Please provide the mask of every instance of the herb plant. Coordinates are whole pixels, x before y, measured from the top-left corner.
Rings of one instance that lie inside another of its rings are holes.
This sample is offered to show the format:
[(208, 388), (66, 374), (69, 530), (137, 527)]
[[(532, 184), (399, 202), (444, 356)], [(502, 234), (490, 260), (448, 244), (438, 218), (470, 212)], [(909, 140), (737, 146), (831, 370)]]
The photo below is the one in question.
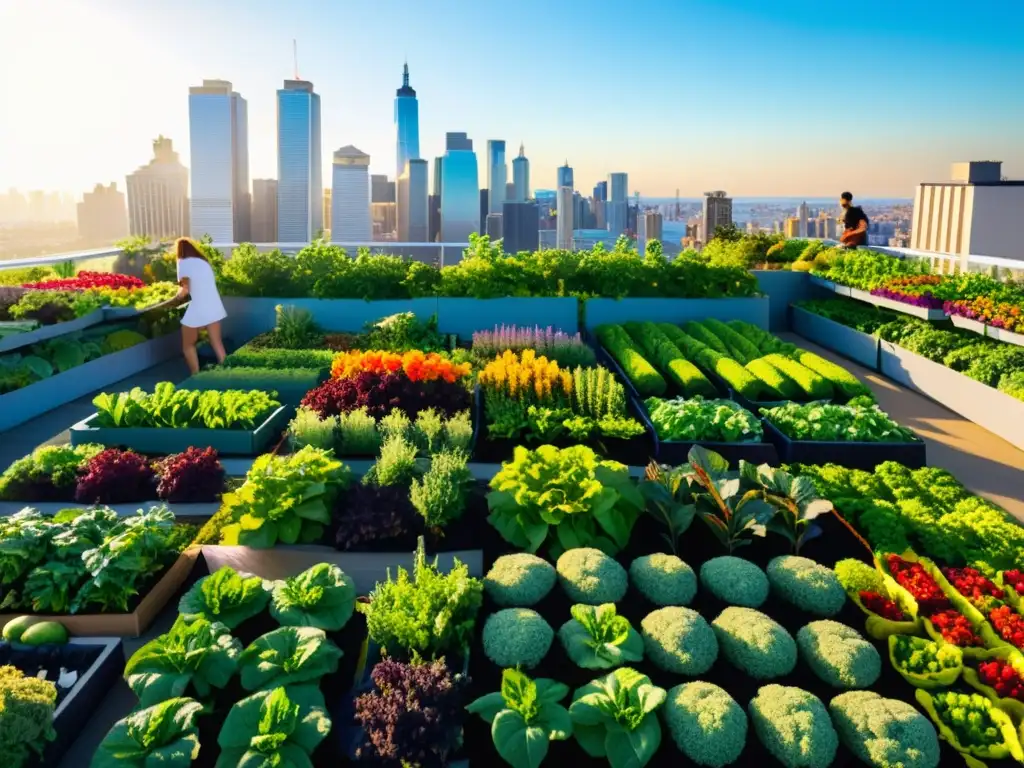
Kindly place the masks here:
[(53, 682), (26, 675), (15, 666), (0, 666), (0, 752), (4, 757), (4, 763), (12, 768), (24, 768), (41, 759), (47, 743), (57, 737), (52, 725), (57, 701), (57, 689)]
[(661, 536), (670, 546), (674, 554), (678, 554), (678, 538), (691, 526), (695, 513), (689, 482), (689, 469), (685, 466), (675, 468), (652, 461), (646, 468), (644, 480), (637, 486), (645, 502), (645, 511), (667, 529)]
[(727, 477), (728, 461), (696, 444), (688, 452), (688, 464), (693, 474), (693, 480), (700, 491), (695, 490), (694, 495), (696, 513), (730, 554), (737, 548), (751, 543), (751, 536), (764, 536), (769, 522), (775, 514), (775, 508), (760, 498), (759, 490), (741, 491), (741, 478)]
[(776, 513), (767, 524), (768, 531), (782, 535), (788, 539), (795, 553), (799, 553), (801, 545), (821, 534), (821, 529), (814, 521), (819, 517), (832, 511), (832, 502), (820, 498), (812, 481), (804, 477), (794, 476), (787, 472), (764, 465), (757, 466), (744, 462), (740, 468), (743, 479), (757, 490), (761, 499), (775, 509)]
[(644, 402), (659, 440), (685, 442), (700, 441), (723, 442), (760, 442), (763, 437), (762, 425), (753, 414), (729, 400), (704, 400), (699, 394), (690, 399), (679, 398), (672, 400), (649, 398)]
[(467, 467), (468, 456), (460, 451), (445, 452), (434, 454), (430, 467), (421, 479), (413, 478), (410, 491), (411, 502), (424, 521), (428, 528), (438, 530), (459, 519), (466, 508), (469, 485), (472, 481), (472, 476)]

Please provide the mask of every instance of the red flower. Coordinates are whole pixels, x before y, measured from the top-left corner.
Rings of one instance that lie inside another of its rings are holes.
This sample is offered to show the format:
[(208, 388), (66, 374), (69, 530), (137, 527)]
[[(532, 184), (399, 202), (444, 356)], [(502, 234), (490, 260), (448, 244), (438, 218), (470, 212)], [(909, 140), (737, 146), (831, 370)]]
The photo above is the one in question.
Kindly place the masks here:
[(930, 619), (933, 624), (939, 631), (942, 637), (948, 642), (959, 647), (983, 646), (983, 640), (974, 633), (972, 625), (967, 618), (954, 609), (950, 609), (933, 614)]
[(987, 613), (997, 606), (1001, 605), (1004, 594), (1001, 588), (974, 568), (966, 567), (964, 568), (943, 568), (942, 572), (958, 592), (969, 600), (976, 607), (984, 613)]
[(1007, 605), (1002, 605), (991, 612), (988, 617), (991, 623), (1003, 639), (1020, 649), (1024, 649), (1024, 618)]
[(998, 695), (1003, 698), (1010, 698), (1024, 702), (1024, 680), (1010, 664), (1001, 659), (979, 663), (977, 671), (981, 682), (995, 689)]
[(883, 618), (893, 621), (906, 621), (908, 618), (895, 602), (875, 592), (861, 591), (859, 597), (863, 606), (873, 613)]
[(887, 557), (887, 564), (890, 572), (895, 580), (909, 592), (917, 601), (920, 613), (925, 616), (949, 609), (952, 605), (937, 583), (919, 563), (912, 563), (894, 554)]
[(1024, 595), (1024, 572), (1017, 569), (1005, 571), (1003, 574), (1003, 579), (1006, 584), (1014, 589), (1018, 595)]
[(43, 290), (83, 290), (106, 288), (118, 289), (122, 288), (135, 289), (144, 287), (145, 283), (137, 277), (119, 274), (82, 271), (73, 278), (56, 279), (33, 283), (22, 284), (23, 288)]

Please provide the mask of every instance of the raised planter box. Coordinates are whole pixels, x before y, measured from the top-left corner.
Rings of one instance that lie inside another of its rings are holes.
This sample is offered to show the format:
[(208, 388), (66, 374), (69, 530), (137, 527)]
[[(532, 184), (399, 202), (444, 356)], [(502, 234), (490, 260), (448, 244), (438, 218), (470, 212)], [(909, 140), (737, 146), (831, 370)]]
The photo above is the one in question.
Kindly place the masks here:
[(781, 463), (802, 463), (815, 464), (836, 463), (848, 468), (872, 471), (877, 465), (887, 461), (895, 461), (913, 469), (926, 466), (926, 447), (923, 441), (908, 443), (797, 441), (788, 437), (767, 419), (763, 419), (765, 436), (776, 445)]
[(958, 315), (948, 315), (949, 318), (954, 326), (958, 328), (970, 331), (983, 336), (987, 335), (986, 331), (987, 327), (983, 322)]
[(878, 306), (933, 322), (944, 320), (946, 316), (944, 310), (916, 306), (902, 302), (874, 295), (868, 292), (857, 289), (851, 289), (851, 298)]
[(42, 414), (71, 402), (91, 392), (102, 389), (180, 354), (181, 343), (179, 334), (173, 333), (96, 359), (62, 373), (57, 374), (15, 391), (0, 395), (0, 432), (24, 423)]
[(213, 447), (220, 455), (256, 455), (263, 452), (270, 442), (277, 437), (284, 428), (292, 409), (284, 404), (272, 412), (256, 430), (180, 428), (112, 428), (91, 426), (99, 414), (94, 414), (70, 427), (71, 442), (74, 446), (90, 443), (133, 449), (137, 452), (151, 454), (166, 454), (179, 453), (191, 446)]
[[(41, 620), (60, 622), (73, 636), (112, 637), (139, 637), (144, 633), (189, 576), (200, 551), (198, 546), (183, 551), (173, 564), (142, 598), (132, 613), (67, 614), (51, 615), (38, 614), (33, 616)], [(12, 619), (25, 613), (0, 613), (0, 626)]]
[(821, 297), (821, 290), (810, 281), (808, 273), (786, 269), (779, 270), (751, 270), (757, 279), (761, 292), (769, 296), (769, 329), (773, 332), (783, 332), (789, 330), (788, 308), (792, 303)]
[[(278, 382), (255, 375), (244, 378), (239, 377), (218, 380), (211, 377), (203, 376), (203, 372), (186, 380), (180, 384), (178, 388), (185, 389), (227, 391), (231, 389), (273, 391), (277, 392), (277, 399), (282, 403), (296, 408), (308, 392), (329, 378), (329, 369), (323, 369), (318, 376), (304, 383), (293, 380), (284, 382)], [(240, 371), (248, 370), (255, 373), (255, 369), (238, 368), (229, 370)]]
[[(358, 594), (365, 595), (372, 591), (376, 583), (386, 580), (389, 572), (394, 576), (399, 566), (411, 571), (414, 557), (412, 552), (365, 553), (343, 552), (324, 545), (278, 545), (271, 549), (256, 549), (240, 546), (202, 545), (201, 550), (211, 573), (226, 565), (240, 572), (244, 571), (269, 580), (283, 579), (295, 576), (316, 564), (325, 562), (335, 564), (353, 579)], [(482, 577), (484, 572), (483, 551), (478, 549), (447, 552), (428, 552), (430, 558), (437, 556), (439, 570), (448, 571), (453, 567), (453, 559), (457, 558), (467, 565), (471, 576)]]
[(868, 368), (877, 371), (879, 367), (879, 341), (878, 337), (862, 332), (798, 307), (792, 307), (792, 327), (797, 334)]
[[(174, 514), (177, 519), (189, 517), (210, 517), (218, 511), (221, 505), (220, 501), (197, 503), (170, 503), (155, 499), (150, 501), (98, 506), (105, 506), (112, 510), (122, 517), (128, 517), (134, 515), (140, 509), (145, 509), (159, 505), (166, 505)], [(94, 506), (70, 502), (30, 502), (4, 501), (0, 504), (0, 516), (8, 516), (16, 513), (29, 506), (46, 515), (53, 515), (63, 510), (71, 508)]]
[(655, 298), (591, 299), (584, 302), (585, 327), (589, 330), (606, 323), (622, 323), (632, 320), (643, 320), (655, 322), (668, 322), (679, 324), (688, 321), (712, 318), (724, 321), (741, 320), (767, 330), (770, 324), (769, 297), (742, 297), (744, 298), (690, 299)]
[(65, 322), (42, 326), (34, 330), (0, 338), (0, 353), (4, 353), (33, 344), (74, 332), (102, 323), (104, 319), (103, 309), (101, 308), (81, 317)]
[(998, 341), (1024, 347), (1024, 334), (1009, 331), (1005, 329), (990, 325), (985, 326), (987, 336)]
[(37, 672), (45, 671), (47, 680), (57, 684), (61, 668), (78, 673), (78, 678), (61, 698), (54, 712), (53, 726), (56, 738), (45, 745), (41, 764), (55, 766), (78, 736), (83, 724), (87, 722), (117, 681), (123, 668), (123, 660), (120, 651), (122, 641), (118, 638), (101, 637), (96, 638), (72, 638), (66, 645), (38, 647), (15, 645), (8, 648), (6, 643), (0, 643), (0, 654), (3, 658), (3, 663), (15, 666), (28, 676), (36, 676)]
[(1024, 449), (1024, 402), (968, 377), (945, 366), (913, 353), (889, 342), (882, 341), (880, 347), (881, 373), (895, 381), (928, 397), (954, 412), (997, 435), (1016, 447)]
[[(839, 286), (834, 282), (808, 273), (809, 279), (812, 284), (831, 292), (837, 292), (836, 288), (840, 287), (845, 288), (845, 286)], [(847, 296), (848, 294), (848, 288), (847, 290)]]
[(437, 301), (438, 329), (443, 334), (455, 334), (463, 339), (470, 339), (475, 331), (492, 330), (499, 325), (515, 325), (521, 327), (550, 327), (574, 335), (578, 329), (578, 301), (574, 298), (544, 297), (516, 297), (485, 299), (440, 297)]

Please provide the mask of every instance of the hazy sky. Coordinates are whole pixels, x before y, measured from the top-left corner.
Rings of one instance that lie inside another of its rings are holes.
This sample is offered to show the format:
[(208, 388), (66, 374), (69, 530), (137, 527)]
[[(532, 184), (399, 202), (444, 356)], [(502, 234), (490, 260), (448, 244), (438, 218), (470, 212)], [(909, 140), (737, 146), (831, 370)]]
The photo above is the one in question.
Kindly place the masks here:
[(173, 139), (188, 166), (188, 88), (206, 78), (229, 79), (249, 103), (250, 177), (276, 177), (276, 88), (293, 75), (292, 38), (298, 38), (299, 72), (321, 93), (325, 166), (335, 148), (351, 143), (370, 154), (373, 172), (394, 174), (393, 100), (406, 56), (419, 98), (422, 157), (442, 154), (445, 131), (467, 131), (480, 152), (488, 139), (506, 139), (509, 161), (524, 141), (535, 188), (553, 188), (556, 167), (568, 158), (579, 190), (588, 191), (611, 171), (628, 171), (630, 194), (695, 196), (708, 189), (724, 189), (735, 195), (833, 195), (848, 187), (860, 196), (911, 196), (917, 181), (947, 179), (952, 160), (1003, 159), (1004, 173), (1024, 178), (1024, 8), (1018, 0), (898, 0), (825, 3), (808, 0), (649, 0), (639, 3), (602, 0), (166, 0), (0, 0), (0, 186), (84, 191), (98, 182), (118, 181), (151, 158), (151, 140), (161, 133)]

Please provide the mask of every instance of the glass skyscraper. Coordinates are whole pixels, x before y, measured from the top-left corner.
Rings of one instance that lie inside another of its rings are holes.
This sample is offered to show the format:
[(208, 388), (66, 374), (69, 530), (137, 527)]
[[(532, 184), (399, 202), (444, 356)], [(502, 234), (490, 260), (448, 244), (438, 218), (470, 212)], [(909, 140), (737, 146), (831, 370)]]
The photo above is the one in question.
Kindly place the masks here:
[(628, 175), (624, 173), (610, 173), (608, 181), (609, 200), (606, 207), (607, 224), (609, 233), (616, 237), (624, 233), (628, 226)]
[(568, 164), (567, 159), (565, 165), (557, 169), (557, 182), (556, 189), (567, 187), (575, 189), (574, 185), (573, 170)]
[(217, 243), (244, 242), (250, 240), (251, 200), (249, 188), (247, 106), (245, 99), (233, 91), (231, 82), (218, 80), (204, 80), (201, 86), (190, 88), (189, 101), (191, 185), (190, 210), (190, 235), (196, 239), (208, 235)]
[(468, 242), (469, 234), (480, 231), (480, 200), (478, 167), (476, 155), (472, 148), (472, 141), (463, 133), (448, 133), (447, 138), (447, 150), (441, 165), (441, 227), (440, 238), (442, 242)]
[(512, 162), (513, 169), (514, 199), (515, 202), (524, 202), (530, 198), (529, 161), (526, 157), (523, 144), (521, 143), (519, 154)]
[(488, 140), (487, 145), (487, 187), (489, 191), (488, 200), (488, 212), (502, 214), (505, 197), (505, 187), (507, 179), (507, 168), (505, 158), (505, 140)]
[(321, 143), (321, 119), (320, 96), (315, 93), (311, 82), (298, 80), (285, 80), (283, 88), (277, 91), (278, 144), (277, 231), (278, 243), (305, 243), (311, 241), (323, 227), (323, 197)]
[(418, 103), (415, 90), (409, 86), (409, 71), (407, 62), (403, 69), (403, 83), (401, 88), (397, 89), (395, 101), (395, 121), (397, 141), (397, 163), (395, 177), (396, 179), (404, 173), (407, 160), (420, 158), (419, 143), (418, 110)]
[(366, 243), (372, 240), (372, 228), (370, 210), (370, 187), (368, 170), (370, 159), (368, 155), (352, 145), (346, 145), (335, 152), (333, 156), (331, 231), (331, 241), (335, 243)]

